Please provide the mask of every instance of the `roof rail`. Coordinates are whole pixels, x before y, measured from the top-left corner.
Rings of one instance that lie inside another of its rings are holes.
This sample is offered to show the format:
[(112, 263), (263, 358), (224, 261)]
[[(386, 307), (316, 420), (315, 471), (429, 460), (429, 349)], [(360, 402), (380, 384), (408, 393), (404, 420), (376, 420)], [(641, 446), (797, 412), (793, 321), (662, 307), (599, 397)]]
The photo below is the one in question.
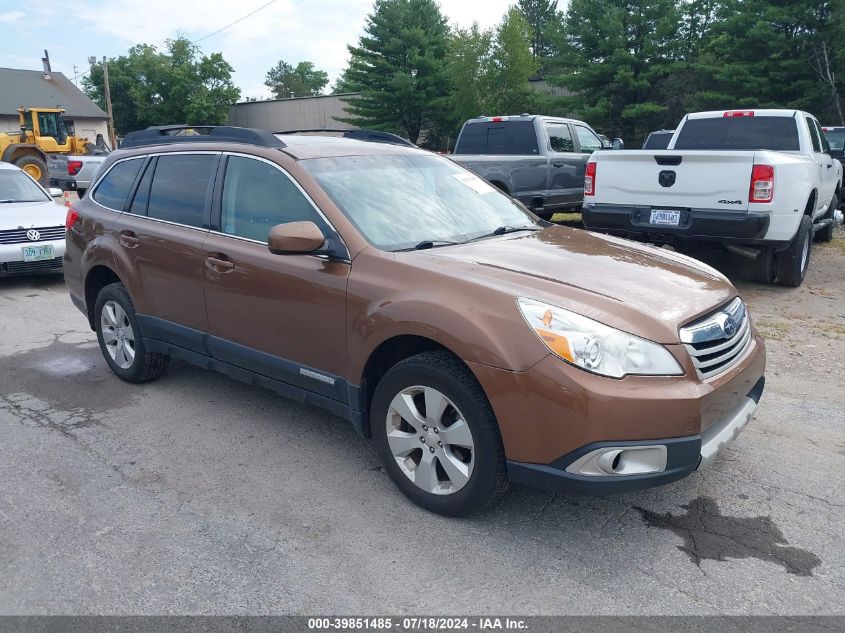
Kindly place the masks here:
[(414, 143), (398, 135), (386, 131), (362, 129), (319, 128), (312, 128), (310, 129), (301, 129), (278, 132), (276, 133), (281, 134), (331, 133), (339, 134), (344, 138), (369, 142), (373, 142), (400, 145), (411, 147), (418, 147)]
[(269, 132), (262, 130), (230, 126), (208, 126), (168, 125), (166, 126), (154, 126), (127, 134), (120, 146), (121, 149), (139, 147), (150, 145), (205, 142), (227, 142), (247, 144), (275, 148), (285, 148), (285, 143)]

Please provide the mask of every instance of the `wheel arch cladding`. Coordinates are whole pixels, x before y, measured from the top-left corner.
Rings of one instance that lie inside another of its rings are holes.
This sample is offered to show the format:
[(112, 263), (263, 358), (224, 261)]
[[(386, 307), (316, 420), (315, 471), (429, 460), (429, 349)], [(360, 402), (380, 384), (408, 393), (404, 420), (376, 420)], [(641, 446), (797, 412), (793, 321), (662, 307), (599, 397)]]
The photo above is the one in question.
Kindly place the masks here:
[(371, 433), (369, 414), (370, 406), (375, 389), (380, 380), (389, 369), (398, 363), (408, 358), (427, 351), (446, 351), (460, 361), (460, 357), (447, 347), (432, 339), (415, 335), (399, 335), (388, 339), (379, 344), (372, 352), (365, 363), (360, 383), (360, 405), (364, 413), (362, 430), (365, 436), (370, 437)]
[(86, 276), (85, 283), (85, 302), (90, 326), (93, 331), (95, 329), (94, 320), (94, 308), (97, 297), (102, 289), (106, 286), (112, 283), (123, 283), (122, 279), (110, 268), (104, 265), (96, 265), (89, 270)]

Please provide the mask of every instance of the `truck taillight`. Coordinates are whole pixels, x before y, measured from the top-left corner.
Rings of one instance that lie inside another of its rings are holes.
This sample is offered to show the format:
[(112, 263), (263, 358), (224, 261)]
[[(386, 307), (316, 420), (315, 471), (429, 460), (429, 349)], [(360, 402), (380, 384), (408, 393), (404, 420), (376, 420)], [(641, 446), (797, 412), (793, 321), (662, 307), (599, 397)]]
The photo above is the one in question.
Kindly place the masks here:
[(69, 160), (67, 162), (67, 171), (69, 175), (73, 176), (77, 175), (83, 166), (83, 161)]
[(596, 162), (589, 162), (586, 164), (584, 184), (584, 195), (591, 196), (595, 195), (596, 173)]
[(723, 116), (724, 118), (745, 117), (754, 117), (754, 111), (750, 110), (745, 110), (743, 111), (728, 111), (724, 112)]
[(68, 207), (66, 217), (66, 230), (70, 230), (79, 218), (79, 214), (77, 213), (73, 207)]
[(749, 203), (768, 203), (772, 201), (774, 190), (774, 166), (754, 164), (752, 171), (749, 195)]

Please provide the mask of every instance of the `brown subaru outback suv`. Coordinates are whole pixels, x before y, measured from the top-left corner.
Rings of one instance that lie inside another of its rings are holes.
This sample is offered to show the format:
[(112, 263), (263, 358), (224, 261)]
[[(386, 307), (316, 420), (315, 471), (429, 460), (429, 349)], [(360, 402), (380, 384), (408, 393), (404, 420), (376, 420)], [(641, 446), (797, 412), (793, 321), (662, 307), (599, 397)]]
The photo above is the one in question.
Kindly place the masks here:
[(153, 128), (128, 135), (122, 149), (109, 155), (88, 194), (68, 212), (65, 274), (71, 298), (88, 319), (110, 368), (125, 381), (142, 382), (159, 376), (173, 356), (327, 409), (350, 421), (361, 434), (372, 437), (388, 473), (404, 494), (430, 510), (454, 516), (485, 507), (509, 481), (547, 488), (601, 494), (663, 484), (685, 476), (707, 464), (751, 419), (764, 388), (765, 351), (738, 292), (719, 272), (684, 256), (612, 237), (551, 225), (447, 158), (413, 148), (339, 138), (287, 135), (229, 127), (189, 129)]

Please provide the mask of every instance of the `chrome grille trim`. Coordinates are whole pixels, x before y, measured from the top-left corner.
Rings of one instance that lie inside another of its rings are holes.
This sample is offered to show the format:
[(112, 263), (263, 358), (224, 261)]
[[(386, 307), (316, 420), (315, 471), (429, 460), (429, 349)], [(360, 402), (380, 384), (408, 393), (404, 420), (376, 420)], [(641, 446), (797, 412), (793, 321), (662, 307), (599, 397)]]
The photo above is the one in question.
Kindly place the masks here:
[[(680, 332), (681, 340), (690, 356), (700, 378), (707, 379), (714, 377), (726, 371), (739, 361), (751, 345), (752, 339), (750, 321), (743, 302), (737, 297), (727, 305), (699, 320), (681, 328)], [(736, 324), (736, 331), (727, 337), (725, 331), (725, 325), (729, 320)]]
[[(5, 230), (0, 231), (0, 244), (25, 244), (42, 242), (60, 240), (65, 238), (65, 226), (55, 226), (53, 227), (34, 227), (17, 229)], [(30, 240), (27, 236), (27, 232), (31, 230), (39, 231), (40, 237), (38, 240)]]

